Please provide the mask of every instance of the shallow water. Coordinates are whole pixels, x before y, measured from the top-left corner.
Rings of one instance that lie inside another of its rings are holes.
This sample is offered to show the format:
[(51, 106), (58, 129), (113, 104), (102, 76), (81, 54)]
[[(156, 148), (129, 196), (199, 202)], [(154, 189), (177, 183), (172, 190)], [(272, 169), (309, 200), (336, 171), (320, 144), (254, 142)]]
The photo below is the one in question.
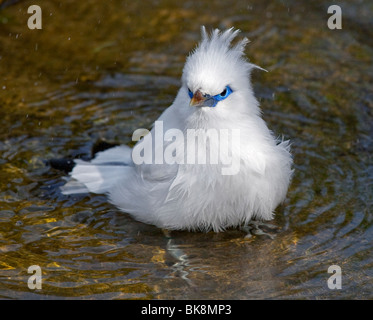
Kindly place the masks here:
[[(373, 298), (373, 225), (373, 67), (372, 1), (342, 2), (343, 30), (328, 30), (327, 25), (329, 1), (315, 1), (301, 4), (297, 1), (224, 1), (148, 1), (91, 1), (43, 1), (43, 30), (27, 29), (28, 2), (20, 1), (0, 11), (0, 297), (30, 299), (74, 298), (97, 299), (279, 299), (304, 298), (308, 299)], [(295, 175), (285, 204), (276, 211), (274, 239), (263, 236), (244, 239), (245, 234), (238, 230), (215, 233), (172, 232), (169, 238), (158, 228), (137, 222), (111, 205), (101, 195), (63, 196), (59, 190), (65, 175), (44, 165), (44, 160), (64, 156), (88, 156), (95, 141), (102, 139), (112, 142), (130, 144), (132, 132), (139, 127), (148, 127), (172, 101), (176, 94), (185, 57), (199, 39), (200, 25), (225, 28), (235, 26), (252, 41), (246, 51), (251, 61), (267, 69), (268, 73), (255, 71), (252, 77), (256, 94), (261, 102), (264, 118), (274, 132), (292, 141)], [(42, 289), (29, 290), (27, 268), (36, 264), (42, 268)], [(339, 265), (342, 271), (342, 290), (329, 290), (327, 284), (330, 265)]]

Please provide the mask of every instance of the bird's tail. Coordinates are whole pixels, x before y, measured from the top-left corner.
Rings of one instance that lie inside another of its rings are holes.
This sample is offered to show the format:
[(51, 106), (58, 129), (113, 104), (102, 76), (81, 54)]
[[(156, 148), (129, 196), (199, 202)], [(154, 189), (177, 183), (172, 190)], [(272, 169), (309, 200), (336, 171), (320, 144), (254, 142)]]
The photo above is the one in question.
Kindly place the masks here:
[[(131, 149), (127, 146), (118, 146), (113, 148), (103, 151), (97, 153), (95, 158), (90, 161), (85, 161), (78, 159), (72, 160), (74, 165), (70, 173), (70, 177), (65, 185), (60, 188), (64, 195), (92, 192), (93, 193), (107, 193), (109, 189), (113, 187), (119, 180), (124, 177), (132, 164)], [(63, 160), (60, 164), (62, 165)]]
[(71, 177), (65, 185), (61, 187), (62, 193), (66, 195), (72, 194), (92, 192), (93, 193), (106, 193), (119, 181), (121, 177), (125, 176), (128, 168), (128, 165), (121, 163), (93, 164), (95, 163), (79, 160), (75, 160), (76, 164), (70, 175)]

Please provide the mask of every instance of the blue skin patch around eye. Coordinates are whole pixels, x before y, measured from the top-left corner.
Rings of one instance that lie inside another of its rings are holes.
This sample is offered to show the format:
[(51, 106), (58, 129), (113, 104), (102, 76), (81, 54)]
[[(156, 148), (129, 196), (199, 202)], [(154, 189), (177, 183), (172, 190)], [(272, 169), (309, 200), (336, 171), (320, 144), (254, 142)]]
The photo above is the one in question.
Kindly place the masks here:
[(189, 88), (188, 90), (188, 94), (191, 99), (193, 98), (193, 93)]
[(223, 92), (217, 95), (213, 96), (214, 100), (221, 101), (225, 99), (233, 92), (231, 88), (228, 85)]
[[(218, 102), (223, 100), (227, 98), (233, 91), (232, 90), (229, 86), (226, 86), (226, 87), (223, 92), (222, 92), (219, 94), (214, 96), (206, 95), (206, 99), (204, 103), (205, 106), (214, 107), (216, 106)], [(193, 93), (189, 88), (188, 90), (188, 94), (191, 99), (193, 98)]]

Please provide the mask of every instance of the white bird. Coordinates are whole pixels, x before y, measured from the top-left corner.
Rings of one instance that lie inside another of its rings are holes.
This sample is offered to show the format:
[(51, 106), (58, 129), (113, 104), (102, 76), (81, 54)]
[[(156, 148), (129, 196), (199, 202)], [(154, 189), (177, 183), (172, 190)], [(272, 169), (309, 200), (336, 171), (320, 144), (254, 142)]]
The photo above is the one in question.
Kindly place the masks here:
[[(72, 179), (61, 189), (64, 194), (88, 192), (107, 194), (110, 202), (139, 221), (170, 230), (182, 229), (220, 232), (229, 227), (246, 226), (252, 219), (269, 220), (273, 218), (275, 209), (285, 198), (292, 174), (292, 159), (289, 142), (275, 138), (262, 119), (258, 101), (254, 96), (250, 80), (251, 71), (255, 68), (260, 68), (246, 60), (243, 50), (249, 39), (245, 38), (234, 45), (230, 44), (240, 31), (232, 28), (223, 32), (216, 29), (209, 35), (202, 26), (202, 41), (188, 57), (183, 70), (180, 89), (173, 103), (161, 114), (149, 134), (139, 141), (133, 149), (123, 145), (100, 152), (90, 161), (75, 160), (75, 166), (71, 173)], [(190, 133), (196, 133), (198, 139), (188, 140)], [(157, 130), (163, 129), (166, 133), (163, 137)], [(201, 152), (208, 155), (200, 158)], [(187, 144), (194, 140), (194, 145)]]

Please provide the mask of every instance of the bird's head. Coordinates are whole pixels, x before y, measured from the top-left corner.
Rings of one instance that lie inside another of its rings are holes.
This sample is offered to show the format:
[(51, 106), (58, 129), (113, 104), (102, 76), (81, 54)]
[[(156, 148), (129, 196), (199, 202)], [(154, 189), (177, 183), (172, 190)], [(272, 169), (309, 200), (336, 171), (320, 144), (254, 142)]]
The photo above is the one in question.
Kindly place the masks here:
[(230, 44), (240, 31), (232, 28), (222, 32), (217, 28), (209, 35), (206, 31), (205, 26), (201, 28), (202, 37), (201, 41), (194, 51), (192, 51), (187, 60), (183, 70), (182, 85), (181, 91), (188, 100), (191, 107), (207, 110), (213, 108), (219, 109), (228, 108), (238, 104), (243, 108), (246, 104), (241, 101), (245, 99), (252, 99), (256, 101), (253, 95), (250, 80), (250, 73), (253, 68), (260, 68), (246, 60), (244, 53), (245, 46), (249, 41), (245, 37), (234, 45)]

